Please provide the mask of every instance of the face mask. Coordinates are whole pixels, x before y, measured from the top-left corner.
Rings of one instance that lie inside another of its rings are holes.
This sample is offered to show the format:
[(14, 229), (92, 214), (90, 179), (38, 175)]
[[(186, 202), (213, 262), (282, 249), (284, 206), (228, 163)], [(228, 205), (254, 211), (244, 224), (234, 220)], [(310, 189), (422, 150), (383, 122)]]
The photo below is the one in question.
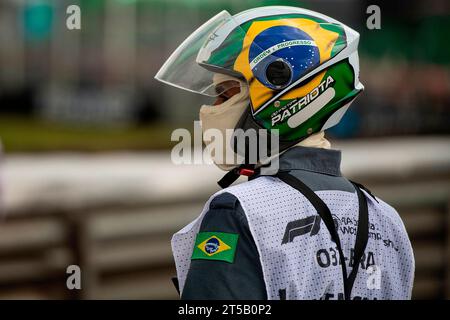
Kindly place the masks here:
[[(239, 120), (249, 104), (249, 97), (247, 85), (236, 78), (220, 74), (214, 77), (214, 82), (218, 84), (229, 80), (238, 81), (241, 85), (239, 93), (233, 96), (220, 105), (204, 105), (200, 107), (199, 117), (201, 121), (203, 134), (207, 129), (218, 129), (221, 133), (223, 150), (222, 151), (222, 156), (216, 156), (213, 148), (211, 155), (212, 159), (217, 166), (223, 170), (229, 171), (239, 165), (236, 163), (225, 163), (226, 156), (226, 152), (233, 152), (231, 146), (231, 137), (227, 137), (226, 130), (235, 128)], [(207, 146), (213, 142), (211, 141), (207, 141), (203, 140)]]

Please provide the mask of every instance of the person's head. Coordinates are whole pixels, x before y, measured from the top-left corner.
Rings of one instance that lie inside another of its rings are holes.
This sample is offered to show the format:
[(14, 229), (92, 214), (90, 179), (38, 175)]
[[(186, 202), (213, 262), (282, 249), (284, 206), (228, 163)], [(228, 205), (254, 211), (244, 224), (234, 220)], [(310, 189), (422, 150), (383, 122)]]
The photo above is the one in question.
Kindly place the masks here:
[(202, 106), (200, 113), (203, 129), (213, 128), (224, 129), (266, 129), (271, 134), (278, 134), (280, 152), (315, 134), (337, 124), (351, 103), (364, 88), (359, 81), (359, 63), (357, 51), (359, 34), (345, 25), (327, 16), (311, 11), (294, 7), (270, 6), (248, 10), (232, 16), (225, 10), (209, 20), (187, 38), (165, 63), (156, 76), (158, 80), (192, 91), (216, 98), (212, 106)]

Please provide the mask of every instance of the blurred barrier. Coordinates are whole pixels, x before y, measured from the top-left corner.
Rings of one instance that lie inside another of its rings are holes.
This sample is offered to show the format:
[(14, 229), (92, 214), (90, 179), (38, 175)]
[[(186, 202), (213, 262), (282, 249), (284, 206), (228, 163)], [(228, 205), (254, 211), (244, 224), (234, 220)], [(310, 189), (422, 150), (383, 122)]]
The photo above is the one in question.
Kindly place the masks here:
[[(82, 155), (78, 154), (42, 155), (12, 155), (7, 157), (4, 165), (5, 197), (5, 211), (0, 224), (0, 298), (95, 298), (99, 299), (138, 298), (150, 299), (178, 298), (169, 278), (175, 274), (170, 248), (170, 236), (197, 216), (208, 196), (219, 189), (214, 183), (222, 174), (213, 166), (176, 166), (171, 164), (168, 153)], [(370, 187), (374, 193), (395, 207), (402, 216), (412, 241), (416, 259), (416, 273), (414, 298), (450, 298), (450, 138), (432, 137), (419, 139), (400, 139), (340, 142), (334, 146), (343, 151), (343, 171), (349, 177)], [(82, 272), (82, 290), (69, 291), (66, 287), (66, 267), (71, 264), (80, 265)]]

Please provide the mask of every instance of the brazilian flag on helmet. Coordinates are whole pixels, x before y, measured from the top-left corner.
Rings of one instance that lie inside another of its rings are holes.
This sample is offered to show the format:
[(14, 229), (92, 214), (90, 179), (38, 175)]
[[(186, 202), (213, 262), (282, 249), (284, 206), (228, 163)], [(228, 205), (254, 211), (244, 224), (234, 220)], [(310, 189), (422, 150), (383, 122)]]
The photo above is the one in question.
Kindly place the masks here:
[(238, 77), (248, 85), (250, 102), (248, 112), (244, 114), (238, 125), (243, 128), (262, 128), (272, 131), (276, 128), (280, 138), (281, 147), (291, 145), (315, 133), (333, 126), (338, 123), (351, 103), (364, 87), (359, 81), (359, 63), (357, 51), (359, 33), (336, 20), (322, 14), (301, 8), (282, 6), (267, 6), (248, 10), (232, 16), (226, 11), (221, 12), (202, 25), (179, 46), (160, 69), (155, 78), (171, 85), (191, 91), (210, 96), (221, 95), (214, 86), (213, 77), (216, 72)]

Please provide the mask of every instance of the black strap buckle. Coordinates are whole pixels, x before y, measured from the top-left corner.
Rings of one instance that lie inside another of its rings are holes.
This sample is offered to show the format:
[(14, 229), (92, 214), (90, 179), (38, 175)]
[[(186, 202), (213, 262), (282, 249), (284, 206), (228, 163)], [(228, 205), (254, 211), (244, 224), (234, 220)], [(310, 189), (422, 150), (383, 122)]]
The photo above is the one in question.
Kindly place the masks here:
[(233, 169), (228, 172), (217, 182), (220, 187), (222, 188), (226, 188), (232, 184), (234, 182), (242, 175), (246, 176), (250, 178), (251, 177), (255, 174), (255, 165), (242, 165), (238, 167)]

